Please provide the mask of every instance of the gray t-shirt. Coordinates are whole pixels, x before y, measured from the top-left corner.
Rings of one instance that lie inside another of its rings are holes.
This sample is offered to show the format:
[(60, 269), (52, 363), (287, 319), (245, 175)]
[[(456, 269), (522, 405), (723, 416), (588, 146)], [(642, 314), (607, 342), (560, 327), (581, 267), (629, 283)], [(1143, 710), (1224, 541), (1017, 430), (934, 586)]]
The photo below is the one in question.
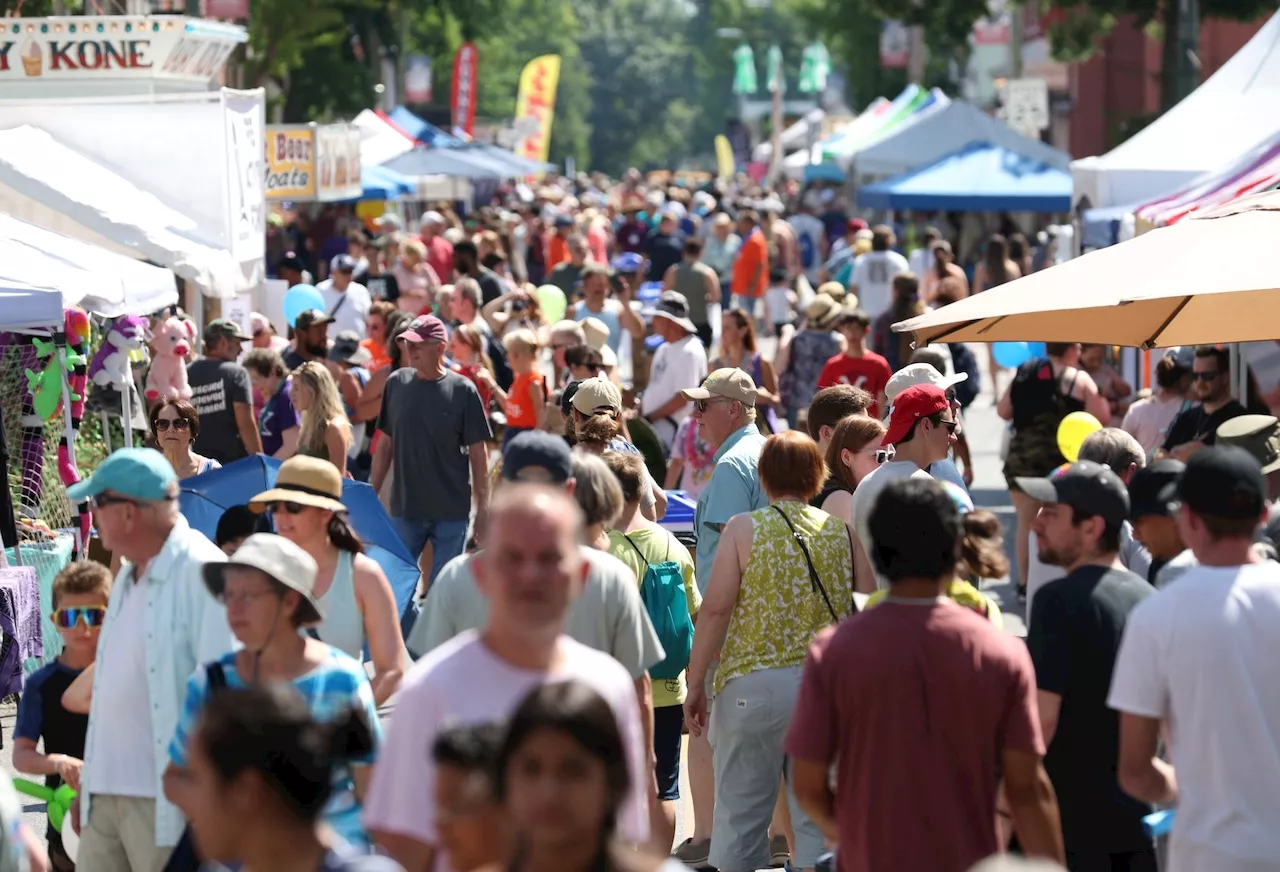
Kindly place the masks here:
[(469, 379), (449, 370), (438, 380), (421, 379), (413, 368), (403, 368), (389, 375), (385, 385), (377, 427), (391, 438), (395, 474), (392, 479), (391, 512), (393, 517), (419, 521), (465, 521), (470, 517), (471, 493), (469, 446), (492, 439), (492, 434), (478, 391)]
[[(640, 597), (639, 584), (630, 568), (610, 554), (581, 545), (579, 550), (589, 566), (586, 584), (571, 608), (564, 633), (580, 643), (613, 656), (635, 679), (664, 659), (665, 654)], [(463, 554), (455, 558), (443, 567), (432, 585), (422, 610), (406, 642), (407, 647), (417, 656), (423, 656), (464, 631), (481, 628), (487, 620), (488, 603), (477, 587), (471, 564), (474, 555)]]
[[(911, 461), (890, 461), (879, 466), (863, 479), (855, 490), (852, 499), (851, 512), (854, 529), (869, 559), (875, 568), (874, 544), (869, 531), (869, 521), (876, 499), (884, 488), (894, 481), (915, 477), (933, 480), (931, 476)], [(876, 569), (877, 588), (888, 589), (888, 583)]]
[(234, 404), (241, 403), (252, 409), (252, 395), (250, 379), (246, 369), (235, 362), (211, 358), (202, 358), (188, 366), (188, 379), (192, 394), (191, 402), (199, 416), (199, 433), (193, 446), (195, 453), (215, 460), (225, 465), (247, 456), (247, 452), (241, 441), (234, 413)]

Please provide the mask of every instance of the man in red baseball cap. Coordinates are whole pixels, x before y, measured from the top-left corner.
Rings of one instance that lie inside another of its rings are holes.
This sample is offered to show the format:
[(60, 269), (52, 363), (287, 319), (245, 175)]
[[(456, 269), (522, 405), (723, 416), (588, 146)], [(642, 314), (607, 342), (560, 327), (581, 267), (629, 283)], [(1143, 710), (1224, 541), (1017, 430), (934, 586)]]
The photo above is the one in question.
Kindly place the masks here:
[[(867, 555), (873, 553), (868, 524), (874, 503), (880, 492), (892, 481), (910, 477), (931, 478), (927, 470), (930, 465), (947, 457), (950, 447), (956, 440), (955, 431), (957, 423), (944, 391), (936, 385), (925, 383), (906, 388), (898, 394), (890, 407), (888, 430), (883, 440), (883, 445), (895, 447), (893, 459), (881, 465), (860, 482), (854, 493), (851, 511), (854, 528)], [(877, 576), (878, 585), (884, 589), (885, 583)]]

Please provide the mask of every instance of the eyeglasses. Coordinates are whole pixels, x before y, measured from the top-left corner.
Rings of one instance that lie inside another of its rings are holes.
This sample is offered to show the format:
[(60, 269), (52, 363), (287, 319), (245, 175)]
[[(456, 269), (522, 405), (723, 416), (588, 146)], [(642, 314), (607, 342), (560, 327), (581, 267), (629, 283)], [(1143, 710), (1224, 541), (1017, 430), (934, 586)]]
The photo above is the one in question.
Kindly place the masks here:
[(116, 504), (121, 504), (138, 505), (134, 499), (122, 496), (107, 494), (103, 493), (95, 496), (90, 500), (91, 508), (100, 509)]
[(240, 604), (241, 605), (248, 605), (260, 599), (278, 595), (273, 591), (266, 591), (239, 593), (233, 595), (227, 594), (224, 589), (221, 599), (224, 605), (229, 606)]
[(1197, 372), (1192, 372), (1191, 377), (1192, 381), (1211, 381), (1217, 378), (1221, 373), (1220, 371)]
[(291, 515), (298, 515), (308, 507), (299, 503), (291, 501), (282, 501), (273, 503), (268, 506), (268, 510), (273, 514), (282, 512)]
[(168, 431), (171, 427), (176, 431), (186, 431), (190, 429), (190, 422), (185, 418), (170, 419), (158, 418), (154, 423), (153, 428), (158, 432), (163, 432)]
[(73, 607), (56, 609), (52, 616), (54, 624), (58, 629), (67, 630), (74, 630), (82, 619), (86, 628), (97, 628), (103, 625), (107, 610), (105, 606), (91, 606), (89, 607)]

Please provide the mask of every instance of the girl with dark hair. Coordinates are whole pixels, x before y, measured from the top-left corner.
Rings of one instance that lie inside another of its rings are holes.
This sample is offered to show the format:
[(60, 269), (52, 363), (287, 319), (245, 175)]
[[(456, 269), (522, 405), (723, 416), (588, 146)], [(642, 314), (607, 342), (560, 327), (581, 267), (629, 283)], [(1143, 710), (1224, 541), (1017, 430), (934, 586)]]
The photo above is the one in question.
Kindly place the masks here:
[(199, 416), (194, 407), (186, 400), (165, 395), (159, 399), (151, 409), (149, 422), (156, 448), (160, 450), (173, 467), (180, 481), (222, 467), (218, 461), (197, 454), (191, 449), (199, 432)]
[(516, 849), (506, 872), (677, 872), (686, 868), (675, 859), (653, 857), (614, 844), (617, 817), (631, 786), (623, 737), (610, 705), (587, 685), (575, 680), (541, 685), (522, 701), (513, 714), (496, 766), (497, 794), (505, 809)]
[(810, 505), (847, 522), (852, 522), (852, 495), (860, 481), (891, 457), (892, 452), (881, 445), (886, 431), (885, 425), (877, 419), (864, 415), (851, 415), (840, 421), (835, 427), (825, 455), (828, 476), (821, 492), (810, 501)]
[(321, 823), (322, 813), (334, 794), (333, 772), (373, 752), (375, 729), (363, 709), (349, 708), (335, 713), (326, 723), (315, 720), (305, 700), (292, 688), (277, 685), (228, 690), (213, 695), (206, 704), (190, 743), (181, 791), (196, 847), (202, 857), (226, 864), (237, 864), (246, 872), (290, 872), (399, 872), (400, 867), (389, 858), (359, 853), (341, 842)]
[(259, 513), (271, 511), (277, 533), (300, 547), (317, 564), (316, 594), (325, 615), (315, 628), (313, 636), (360, 660), (367, 644), (374, 670), (372, 685), (376, 703), (383, 703), (395, 692), (408, 666), (408, 656), (403, 644), (396, 598), (385, 575), (377, 563), (363, 553), (363, 545), (350, 526), (342, 496), (342, 478), (333, 464), (317, 458), (297, 457), (283, 463), (278, 472), (275, 487), (252, 498), (248, 505)]
[[(262, 533), (251, 536), (226, 562), (205, 564), (203, 575), (209, 594), (226, 607), (228, 622), (242, 647), (196, 669), (186, 683), (186, 696), (168, 747), (169, 763), (163, 778), (165, 796), (194, 820), (190, 787), (193, 748), (201, 746), (197, 728), (206, 706), (218, 704), (220, 695), (243, 688), (288, 685), (302, 698), (311, 717), (342, 729), (350, 708), (362, 710), (370, 733), (341, 765), (314, 769), (294, 753), (318, 750), (307, 746), (307, 731), (295, 721), (295, 729), (278, 734), (267, 728), (261, 738), (286, 739), (299, 748), (272, 748), (283, 772), (296, 764), (298, 783), (289, 782), (290, 790), (306, 791), (292, 796), (292, 810), (314, 824), (319, 817), (350, 845), (367, 850), (370, 841), (361, 821), (361, 807), (381, 737), (372, 691), (362, 663), (306, 633), (322, 622), (322, 611), (315, 595), (316, 565), (298, 546), (278, 535)], [(250, 809), (237, 810), (243, 826), (252, 827)], [(242, 736), (235, 746), (248, 746), (237, 753), (248, 753), (255, 742)]]
[(750, 374), (757, 387), (757, 409), (761, 410), (768, 423), (771, 432), (778, 430), (775, 410), (781, 401), (778, 391), (778, 380), (773, 365), (758, 351), (755, 324), (740, 308), (723, 311), (720, 350), (719, 355), (710, 362), (708, 371), (712, 372), (719, 368), (730, 367), (739, 369)]

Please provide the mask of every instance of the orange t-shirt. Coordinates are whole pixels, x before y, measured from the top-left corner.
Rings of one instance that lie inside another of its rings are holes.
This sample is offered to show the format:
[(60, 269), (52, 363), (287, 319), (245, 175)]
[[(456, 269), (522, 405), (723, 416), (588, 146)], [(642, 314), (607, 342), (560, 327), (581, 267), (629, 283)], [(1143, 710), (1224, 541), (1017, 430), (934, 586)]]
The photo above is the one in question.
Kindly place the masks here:
[(367, 338), (361, 341), (360, 345), (370, 353), (371, 358), (365, 367), (371, 372), (384, 367), (389, 366), (391, 362), (385, 344), (377, 342), (372, 339)]
[(544, 376), (537, 372), (530, 372), (515, 375), (508, 397), (506, 416), (508, 426), (527, 428), (534, 428), (538, 426), (537, 414), (531, 403), (531, 389), (535, 384), (543, 388), (545, 396)]
[(571, 259), (567, 246), (567, 240), (561, 237), (557, 234), (553, 234), (549, 237), (546, 267), (548, 272), (555, 266)]
[(733, 265), (732, 274), (731, 293), (736, 296), (743, 296), (758, 298), (763, 296), (769, 284), (769, 264), (767, 243), (762, 232), (756, 228), (743, 242)]

